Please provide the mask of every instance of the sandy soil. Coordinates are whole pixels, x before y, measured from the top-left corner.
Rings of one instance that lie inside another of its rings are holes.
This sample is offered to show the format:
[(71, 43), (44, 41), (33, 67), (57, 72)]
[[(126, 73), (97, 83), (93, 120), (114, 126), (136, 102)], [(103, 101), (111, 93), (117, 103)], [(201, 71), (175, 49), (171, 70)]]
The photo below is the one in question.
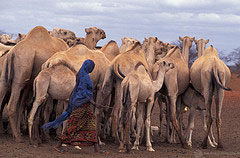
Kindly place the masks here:
[[(132, 151), (128, 154), (124, 153), (118, 153), (118, 146), (114, 144), (112, 137), (105, 141), (106, 145), (102, 147), (104, 151), (105, 150), (110, 151), (109, 155), (94, 154), (93, 147), (82, 147), (82, 150), (77, 150), (70, 146), (66, 147), (68, 153), (62, 154), (56, 152), (51, 148), (58, 142), (53, 138), (46, 143), (37, 148), (35, 148), (29, 144), (27, 135), (25, 138), (26, 142), (22, 143), (15, 143), (12, 139), (11, 135), (3, 134), (5, 135), (0, 135), (0, 157), (36, 157), (34, 158), (42, 157), (46, 158), (51, 157), (82, 157), (86, 158), (97, 157), (101, 157), (118, 158), (123, 157), (130, 158), (137, 157), (135, 158), (168, 157), (192, 157), (196, 158), (204, 156), (205, 157), (240, 157), (240, 123), (239, 119), (240, 107), (240, 80), (233, 76), (233, 81), (229, 86), (235, 91), (229, 92), (225, 92), (224, 104), (222, 111), (222, 130), (224, 150), (220, 151), (214, 148), (202, 149), (199, 147), (203, 139), (203, 126), (200, 118), (200, 114), (198, 113), (195, 120), (195, 127), (193, 135), (193, 149), (182, 149), (180, 144), (168, 144), (164, 142), (162, 136), (155, 135), (153, 138), (154, 142), (152, 147), (157, 151), (153, 152), (147, 152), (144, 143), (140, 147), (140, 151)], [(152, 125), (159, 125), (159, 109), (155, 105), (152, 120)], [(215, 115), (215, 106), (213, 106), (214, 120), (213, 124), (214, 126), (214, 134), (216, 138)], [(186, 114), (183, 119), (186, 123)]]

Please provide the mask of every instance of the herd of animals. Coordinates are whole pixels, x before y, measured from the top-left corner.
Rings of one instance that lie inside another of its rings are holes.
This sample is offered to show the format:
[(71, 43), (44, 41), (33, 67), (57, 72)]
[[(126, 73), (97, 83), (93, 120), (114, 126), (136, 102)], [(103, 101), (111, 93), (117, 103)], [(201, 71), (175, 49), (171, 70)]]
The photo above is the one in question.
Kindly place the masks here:
[[(96, 47), (98, 41), (107, 37), (104, 30), (94, 27), (84, 29), (87, 37), (83, 38), (76, 37), (72, 31), (56, 28), (50, 32), (40, 25), (30, 30), (27, 35), (19, 34), (17, 39), (13, 41), (9, 35), (0, 35), (0, 108), (0, 132), (4, 133), (10, 129), (15, 142), (24, 142), (23, 132), (29, 134), (30, 144), (38, 144), (45, 140), (50, 138), (49, 131), (45, 132), (41, 129), (42, 125), (60, 115), (66, 108), (69, 96), (75, 85), (76, 74), (85, 60), (90, 59), (95, 62), (95, 68), (90, 75), (94, 85), (94, 98), (97, 104), (102, 105), (102, 108), (94, 108), (96, 119), (98, 142), (110, 135), (114, 137), (116, 143), (120, 144), (120, 152), (131, 151), (131, 138), (135, 139), (132, 149), (138, 150), (143, 138), (145, 139), (147, 151), (154, 151), (151, 142), (151, 116), (153, 107), (157, 100), (160, 111), (160, 122), (159, 131), (161, 134), (164, 109), (163, 102), (166, 106), (166, 126), (165, 141), (170, 142), (176, 142), (176, 134), (183, 148), (192, 147), (192, 135), (196, 111), (201, 111), (205, 134), (202, 144), (202, 148), (207, 148), (207, 143), (213, 147), (222, 148), (221, 119), (221, 112), (224, 95), (224, 90), (232, 90), (225, 86), (230, 81), (231, 75), (230, 70), (218, 56), (216, 49), (212, 46), (205, 48), (209, 40), (200, 39), (196, 40), (192, 37), (178, 37), (182, 42), (182, 49), (177, 46), (160, 41), (157, 37), (145, 38), (142, 44), (136, 39), (123, 37), (120, 49), (115, 41), (111, 41), (102, 47)], [(198, 57), (189, 69), (189, 50), (194, 40), (196, 45)], [(212, 102), (215, 98), (216, 110), (217, 142), (212, 131)], [(185, 127), (182, 121), (185, 107), (189, 108), (188, 123)], [(63, 123), (63, 127), (59, 127), (56, 131), (57, 135), (61, 134), (64, 127)]]

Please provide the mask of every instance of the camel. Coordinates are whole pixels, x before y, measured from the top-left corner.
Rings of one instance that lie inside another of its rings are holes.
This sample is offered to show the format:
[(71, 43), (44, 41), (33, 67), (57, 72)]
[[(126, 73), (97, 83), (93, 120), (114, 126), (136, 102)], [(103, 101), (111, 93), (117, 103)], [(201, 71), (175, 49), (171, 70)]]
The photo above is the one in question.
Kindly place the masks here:
[(69, 49), (67, 45), (62, 39), (52, 37), (49, 35), (47, 30), (43, 27), (37, 26), (30, 31), (27, 35), (25, 39), (20, 42), (16, 45), (9, 51), (3, 64), (3, 68), (0, 80), (1, 80), (0, 85), (0, 104), (2, 104), (4, 96), (9, 89), (11, 89), (11, 93), (9, 101), (7, 106), (9, 119), (13, 137), (16, 142), (21, 142), (23, 141), (17, 121), (20, 120), (17, 116), (20, 107), (17, 107), (17, 104), (20, 98), (21, 91), (26, 87), (30, 88), (35, 77), (39, 72), (41, 68), (42, 63), (44, 62), (51, 56), (55, 53), (61, 51)]
[(184, 36), (186, 37), (182, 38), (180, 35), (179, 37), (179, 40), (183, 41), (182, 42), (182, 54), (186, 63), (187, 63), (188, 66), (189, 62), (189, 51), (192, 46), (192, 43), (195, 39), (195, 37)]
[[(28, 122), (29, 130), (29, 136), (31, 141), (33, 141), (32, 138), (33, 134), (32, 131), (34, 118), (38, 108), (47, 98), (49, 95), (51, 98), (63, 101), (68, 101), (69, 96), (75, 85), (76, 73), (80, 68), (83, 62), (87, 59), (92, 59), (95, 63), (95, 67), (93, 71), (90, 75), (94, 85), (94, 93), (96, 93), (96, 103), (100, 103), (102, 106), (106, 102), (103, 98), (104, 93), (101, 93), (101, 89), (104, 77), (105, 71), (110, 65), (110, 62), (102, 52), (98, 50), (92, 50), (88, 49), (85, 45), (77, 45), (68, 49), (70, 50), (60, 52), (55, 54), (45, 62), (42, 66), (42, 70), (35, 79), (34, 82), (35, 99), (33, 105), (33, 107), (30, 113)], [(96, 108), (95, 112), (97, 117), (99, 117), (104, 113), (100, 113)]]
[(145, 53), (146, 59), (148, 63), (151, 69), (154, 64), (156, 60), (156, 55), (160, 53), (162, 48), (163, 48), (162, 41), (158, 40), (158, 38), (156, 37), (149, 37), (149, 39), (145, 39), (143, 43), (143, 48), (145, 51)]
[[(156, 81), (155, 79), (153, 82), (151, 77), (144, 67), (140, 62), (136, 64), (135, 69), (126, 76), (121, 83), (121, 87), (123, 95), (123, 106), (121, 112), (121, 136), (122, 140), (120, 144), (120, 152), (124, 152), (124, 139), (123, 141), (124, 133), (124, 127), (125, 129), (125, 134), (127, 150), (128, 152), (130, 151), (129, 129), (130, 120), (132, 119), (132, 109), (137, 106), (138, 111), (137, 128), (137, 132), (136, 139), (134, 145), (132, 149), (139, 150), (138, 145), (139, 147), (139, 139), (143, 122), (143, 118), (145, 118), (145, 122), (146, 130), (146, 143), (147, 151), (155, 151), (152, 146), (150, 139), (150, 121), (151, 121), (150, 117), (154, 101), (154, 96), (156, 92), (160, 90), (163, 84), (165, 73), (170, 69), (174, 68), (173, 64), (163, 61), (154, 66), (154, 72), (158, 73)], [(147, 108), (146, 117), (145, 117), (144, 112), (145, 107)]]
[(121, 40), (122, 42), (120, 48), (120, 53), (123, 52), (124, 52), (130, 47), (128, 46), (132, 46), (136, 43), (139, 42), (139, 43), (141, 42), (133, 38), (128, 37), (125, 37), (121, 38)]
[(143, 50), (142, 49), (140, 42), (136, 42), (134, 45), (130, 44), (130, 45), (125, 52), (122, 52), (116, 57), (114, 59), (111, 63), (110, 67), (106, 70), (104, 81), (102, 89), (105, 95), (105, 97), (108, 97), (111, 93), (113, 89), (113, 83), (115, 83), (115, 96), (114, 103), (111, 116), (112, 117), (113, 133), (115, 140), (116, 143), (120, 143), (119, 137), (118, 135), (117, 126), (119, 111), (121, 107), (122, 103), (121, 102), (121, 95), (122, 95), (120, 91), (121, 86), (121, 82), (126, 75), (133, 70), (135, 66), (139, 61), (142, 62), (150, 74), (150, 71), (149, 66), (145, 58), (145, 55)]
[[(193, 88), (192, 84), (189, 84), (189, 86), (187, 90), (181, 95), (182, 104), (180, 105), (182, 106), (181, 109), (183, 109), (186, 107), (188, 107), (190, 109), (190, 113), (188, 117), (188, 124), (184, 135), (185, 139), (187, 134), (188, 134), (189, 131), (189, 136), (187, 142), (187, 144), (191, 147), (192, 147), (192, 143), (191, 138), (192, 140), (192, 134), (194, 126), (194, 122), (196, 111), (197, 110), (199, 110), (201, 114), (201, 117), (204, 127), (205, 132), (207, 129), (206, 118), (205, 120), (206, 114), (206, 109), (204, 106), (204, 99), (202, 95)], [(210, 134), (208, 137), (209, 144), (213, 147), (216, 147), (217, 144), (213, 135), (212, 127), (211, 125)]]
[[(187, 145), (184, 140), (181, 128), (176, 116), (176, 107), (178, 96), (184, 92), (187, 88), (189, 83), (189, 70), (187, 64), (184, 59), (180, 49), (180, 48), (176, 46), (168, 52), (166, 56), (161, 59), (169, 63), (173, 63), (175, 67), (167, 72), (166, 72), (164, 81), (164, 85), (160, 91), (164, 96), (167, 96), (167, 101), (170, 104), (166, 106), (168, 107), (169, 105), (171, 113), (170, 114), (172, 118), (172, 123), (177, 132), (180, 141), (183, 147), (187, 147)], [(160, 109), (161, 111), (162, 107), (162, 102), (161, 98), (158, 98)], [(153, 79), (156, 79), (157, 74), (153, 72)], [(168, 132), (167, 134), (167, 142), (168, 140)], [(156, 64), (160, 61), (158, 61), (154, 64)], [(160, 121), (161, 123), (161, 119), (160, 117)]]
[(198, 57), (202, 56), (205, 49), (206, 49), (206, 45), (209, 41), (209, 39), (207, 40), (205, 40), (201, 38), (197, 40), (194, 40), (195, 44), (196, 44), (196, 48), (198, 53)]
[(49, 31), (49, 32), (51, 36), (60, 38), (64, 40), (70, 47), (75, 45), (77, 44), (84, 43), (88, 48), (93, 49), (95, 48), (98, 41), (102, 39), (105, 39), (106, 37), (104, 30), (95, 27), (85, 28), (86, 36), (85, 38), (80, 38), (75, 36), (74, 32), (72, 32), (72, 31), (60, 28), (54, 28), (53, 31)]
[(110, 61), (112, 61), (116, 56), (120, 54), (119, 48), (116, 42), (112, 40), (110, 41), (100, 49), (105, 55), (108, 59)]
[(230, 90), (232, 89), (226, 87), (226, 84), (230, 81), (231, 75), (231, 73), (229, 69), (224, 63), (218, 56), (218, 55), (217, 51), (212, 45), (206, 49), (203, 53), (203, 55), (196, 60), (191, 67), (190, 72), (191, 83), (196, 90), (203, 95), (205, 104), (206, 110), (207, 131), (206, 132), (203, 140), (202, 145), (203, 148), (207, 148), (207, 142), (210, 129), (212, 122), (212, 98), (214, 95), (216, 107), (216, 121), (218, 140), (217, 144), (217, 148), (222, 149), (223, 147), (222, 143), (221, 130), (221, 112), (224, 95), (224, 90)]
[(4, 44), (5, 45), (11, 46), (15, 45), (19, 42), (23, 40), (26, 36), (25, 34), (18, 33), (18, 37), (14, 40), (11, 38), (13, 37), (6, 34), (0, 36), (0, 43)]

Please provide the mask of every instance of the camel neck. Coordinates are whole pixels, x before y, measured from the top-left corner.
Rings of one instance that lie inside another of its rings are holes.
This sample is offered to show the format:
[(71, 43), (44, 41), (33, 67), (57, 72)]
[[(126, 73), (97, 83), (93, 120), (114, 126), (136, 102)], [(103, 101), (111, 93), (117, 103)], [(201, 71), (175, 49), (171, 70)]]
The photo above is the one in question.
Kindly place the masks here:
[(203, 54), (204, 49), (205, 50), (206, 45), (204, 44), (199, 44), (198, 46), (197, 44), (198, 50), (198, 57), (201, 57)]
[(187, 45), (183, 45), (183, 47), (182, 54), (187, 65), (189, 65), (189, 49), (190, 49)]
[(95, 48), (98, 41), (99, 40), (97, 40), (90, 35), (87, 34), (85, 40), (85, 45), (90, 49), (94, 49)]
[(156, 92), (160, 90), (163, 84), (164, 79), (166, 71), (164, 69), (160, 68), (158, 72), (158, 74), (156, 80), (153, 81), (153, 84), (154, 92)]
[(153, 45), (152, 47), (151, 45), (147, 47), (146, 52), (146, 59), (150, 67), (151, 69), (155, 61), (155, 51), (153, 47)]

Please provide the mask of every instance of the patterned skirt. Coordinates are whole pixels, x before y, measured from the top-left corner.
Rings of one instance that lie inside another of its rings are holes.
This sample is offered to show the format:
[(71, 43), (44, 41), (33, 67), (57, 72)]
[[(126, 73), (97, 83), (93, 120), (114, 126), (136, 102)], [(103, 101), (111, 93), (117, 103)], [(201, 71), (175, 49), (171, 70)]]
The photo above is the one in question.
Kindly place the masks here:
[(76, 109), (72, 112), (68, 121), (65, 130), (64, 128), (64, 133), (59, 138), (62, 142), (63, 143), (72, 145), (76, 146), (77, 145), (92, 145), (97, 142), (96, 131), (95, 117), (94, 116), (92, 111), (91, 110), (90, 103), (87, 103)]

